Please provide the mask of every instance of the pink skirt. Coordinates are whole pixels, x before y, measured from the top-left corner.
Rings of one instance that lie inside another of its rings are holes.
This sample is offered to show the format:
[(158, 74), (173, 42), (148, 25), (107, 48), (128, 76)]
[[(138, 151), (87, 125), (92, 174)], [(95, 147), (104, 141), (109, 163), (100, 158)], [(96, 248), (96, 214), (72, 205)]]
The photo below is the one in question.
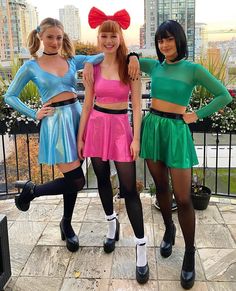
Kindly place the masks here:
[(87, 124), (84, 135), (84, 140), (85, 144), (83, 153), (84, 157), (100, 157), (104, 161), (111, 160), (121, 162), (128, 162), (132, 161), (132, 157), (130, 151), (130, 145), (132, 141), (133, 137), (131, 128), (128, 117), (128, 114), (113, 114), (100, 112), (92, 108)]

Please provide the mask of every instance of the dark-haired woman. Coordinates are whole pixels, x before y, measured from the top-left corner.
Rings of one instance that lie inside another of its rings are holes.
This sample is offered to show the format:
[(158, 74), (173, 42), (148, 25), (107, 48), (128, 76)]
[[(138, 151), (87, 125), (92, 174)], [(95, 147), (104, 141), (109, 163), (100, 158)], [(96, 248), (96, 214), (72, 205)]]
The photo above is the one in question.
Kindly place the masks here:
[[(226, 88), (201, 65), (188, 61), (187, 40), (182, 26), (177, 22), (172, 20), (168, 20), (160, 25), (155, 35), (155, 42), (158, 60), (141, 58), (139, 61), (141, 70), (146, 73), (151, 77), (151, 106), (150, 111), (142, 121), (141, 148), (140, 156), (145, 159), (157, 189), (157, 197), (165, 226), (165, 231), (163, 239), (160, 246), (160, 252), (163, 257), (167, 257), (171, 255), (172, 251), (172, 246), (175, 242), (176, 228), (172, 220), (171, 204), (172, 200), (172, 195), (169, 190), (169, 182), (168, 175), (170, 174), (175, 197), (178, 208), (178, 218), (182, 230), (185, 243), (185, 252), (182, 266), (181, 277), (181, 284), (183, 288), (188, 289), (193, 286), (195, 278), (195, 249), (194, 245), (195, 227), (195, 215), (191, 200), (190, 192), (191, 184), (191, 170), (192, 166), (197, 165), (198, 161), (188, 124), (208, 116), (222, 108), (229, 103), (232, 99)], [(197, 85), (202, 85), (214, 95), (214, 99), (209, 104), (195, 112), (186, 113), (186, 108), (189, 103), (193, 88)], [(130, 55), (130, 65), (137, 63), (136, 58)]]

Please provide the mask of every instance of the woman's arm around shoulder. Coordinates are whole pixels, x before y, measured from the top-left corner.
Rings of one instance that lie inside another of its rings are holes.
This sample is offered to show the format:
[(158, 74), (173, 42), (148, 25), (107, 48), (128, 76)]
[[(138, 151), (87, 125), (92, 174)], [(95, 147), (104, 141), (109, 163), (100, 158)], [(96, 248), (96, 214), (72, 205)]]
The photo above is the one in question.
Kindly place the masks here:
[(103, 61), (104, 57), (104, 54), (102, 53), (94, 55), (76, 55), (72, 58), (74, 61), (76, 65), (76, 69), (79, 70), (84, 68), (85, 63), (89, 63), (95, 65)]

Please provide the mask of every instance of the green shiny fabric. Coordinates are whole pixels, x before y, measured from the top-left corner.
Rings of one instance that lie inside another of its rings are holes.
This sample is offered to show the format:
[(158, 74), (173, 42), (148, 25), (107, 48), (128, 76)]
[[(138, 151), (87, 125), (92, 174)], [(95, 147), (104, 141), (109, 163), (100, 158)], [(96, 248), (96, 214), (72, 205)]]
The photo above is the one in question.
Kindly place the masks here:
[(173, 119), (161, 117), (152, 113), (148, 113), (144, 118), (142, 122), (141, 139), (141, 148), (140, 157), (146, 159), (151, 159), (154, 161), (163, 161), (168, 167), (173, 168), (190, 168), (193, 166), (198, 164), (198, 161), (190, 130), (187, 124), (182, 120)]

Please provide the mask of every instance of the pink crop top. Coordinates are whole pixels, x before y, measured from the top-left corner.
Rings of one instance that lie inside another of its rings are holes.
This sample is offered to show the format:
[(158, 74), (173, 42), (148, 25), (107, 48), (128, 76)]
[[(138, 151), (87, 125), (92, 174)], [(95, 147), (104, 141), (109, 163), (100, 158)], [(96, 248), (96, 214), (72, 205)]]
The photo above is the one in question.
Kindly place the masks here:
[(101, 69), (99, 64), (94, 66), (94, 84), (95, 100), (100, 103), (110, 103), (127, 102), (128, 100), (130, 89), (130, 85), (128, 84), (123, 84), (121, 81), (117, 80), (110, 80), (106, 79), (101, 76)]

